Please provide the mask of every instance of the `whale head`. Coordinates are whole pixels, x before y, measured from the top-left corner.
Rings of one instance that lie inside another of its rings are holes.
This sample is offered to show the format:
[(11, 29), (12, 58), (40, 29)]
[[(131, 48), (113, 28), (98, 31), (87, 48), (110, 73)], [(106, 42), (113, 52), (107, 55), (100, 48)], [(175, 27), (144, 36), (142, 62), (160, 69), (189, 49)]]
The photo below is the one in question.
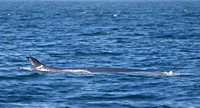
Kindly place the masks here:
[(40, 66), (41, 66), (45, 65), (41, 63), (36, 59), (30, 56), (26, 56), (26, 58), (30, 61), (32, 65), (32, 69), (34, 69)]

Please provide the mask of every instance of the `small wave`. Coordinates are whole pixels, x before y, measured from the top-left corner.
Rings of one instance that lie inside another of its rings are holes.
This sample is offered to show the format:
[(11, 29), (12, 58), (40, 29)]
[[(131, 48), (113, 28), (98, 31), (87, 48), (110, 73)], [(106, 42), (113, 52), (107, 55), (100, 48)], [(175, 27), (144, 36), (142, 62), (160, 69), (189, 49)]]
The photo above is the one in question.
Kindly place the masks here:
[(92, 101), (90, 102), (86, 102), (89, 104), (114, 104), (118, 103), (119, 104), (123, 104), (123, 102), (111, 101)]

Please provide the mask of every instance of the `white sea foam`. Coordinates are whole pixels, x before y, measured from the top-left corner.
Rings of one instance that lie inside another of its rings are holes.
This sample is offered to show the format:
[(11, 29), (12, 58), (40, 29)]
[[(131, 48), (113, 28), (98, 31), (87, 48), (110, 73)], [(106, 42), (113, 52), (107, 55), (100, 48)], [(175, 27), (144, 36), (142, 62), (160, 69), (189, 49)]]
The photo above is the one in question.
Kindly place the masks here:
[(164, 76), (165, 75), (169, 76), (176, 75), (185, 75), (189, 73), (176, 73), (172, 71), (168, 71), (170, 72), (162, 72)]
[(117, 14), (112, 15), (115, 17), (116, 17), (119, 15)]
[(174, 75), (174, 72), (172, 71), (168, 72), (163, 72), (163, 75)]
[(18, 69), (25, 70), (31, 70), (33, 69), (25, 67), (21, 67)]

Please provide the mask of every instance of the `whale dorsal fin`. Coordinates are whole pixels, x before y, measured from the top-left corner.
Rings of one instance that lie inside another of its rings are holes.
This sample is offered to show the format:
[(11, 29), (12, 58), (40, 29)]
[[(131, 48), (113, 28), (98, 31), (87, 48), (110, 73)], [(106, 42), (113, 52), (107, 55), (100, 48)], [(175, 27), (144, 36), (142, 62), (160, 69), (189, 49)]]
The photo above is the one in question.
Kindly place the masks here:
[(32, 64), (32, 68), (33, 68), (44, 65), (44, 64), (41, 63), (36, 59), (30, 56), (26, 56), (27, 58), (31, 63)]

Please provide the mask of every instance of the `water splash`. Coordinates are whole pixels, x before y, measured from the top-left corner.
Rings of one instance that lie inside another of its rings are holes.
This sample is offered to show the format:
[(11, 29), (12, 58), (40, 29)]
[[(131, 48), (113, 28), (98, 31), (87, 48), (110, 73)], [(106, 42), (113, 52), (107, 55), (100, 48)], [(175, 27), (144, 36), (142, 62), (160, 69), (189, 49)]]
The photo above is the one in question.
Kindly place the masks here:
[(21, 67), (17, 69), (22, 70), (27, 70), (32, 71), (32, 69), (28, 67)]
[(187, 75), (189, 73), (176, 73), (172, 71), (168, 71), (170, 72), (162, 72), (163, 75), (171, 76), (174, 75)]

